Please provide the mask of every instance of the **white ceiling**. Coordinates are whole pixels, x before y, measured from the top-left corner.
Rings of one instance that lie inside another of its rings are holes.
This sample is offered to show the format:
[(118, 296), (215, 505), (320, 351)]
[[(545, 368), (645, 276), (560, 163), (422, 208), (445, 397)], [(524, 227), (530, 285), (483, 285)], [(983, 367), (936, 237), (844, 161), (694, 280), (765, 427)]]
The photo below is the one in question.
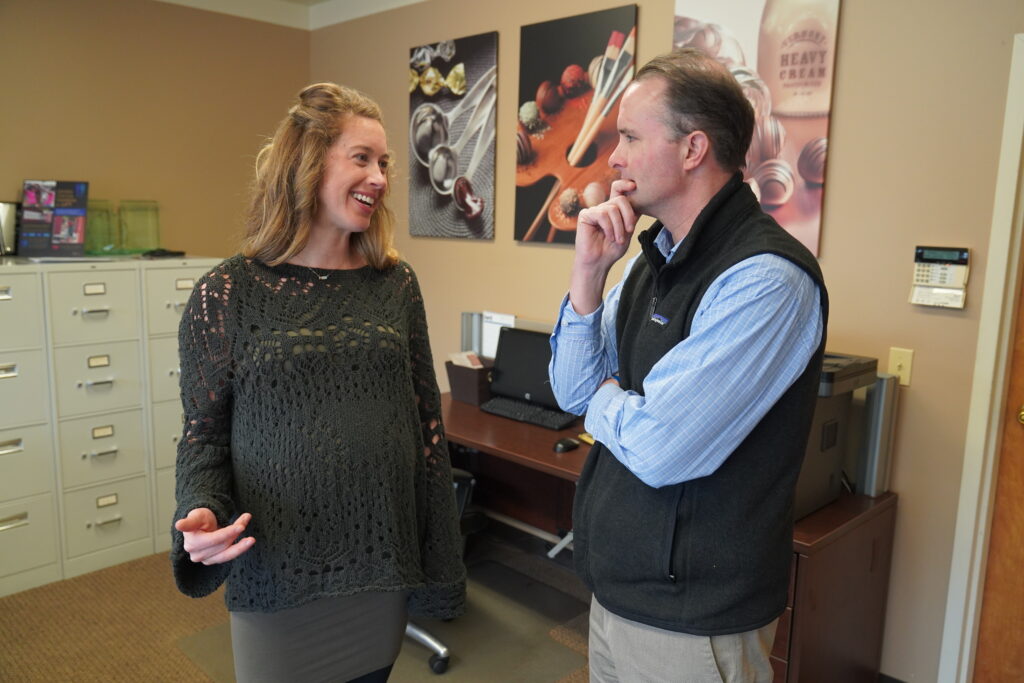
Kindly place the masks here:
[(426, 0), (157, 0), (165, 2), (262, 21), (295, 28), (312, 30)]

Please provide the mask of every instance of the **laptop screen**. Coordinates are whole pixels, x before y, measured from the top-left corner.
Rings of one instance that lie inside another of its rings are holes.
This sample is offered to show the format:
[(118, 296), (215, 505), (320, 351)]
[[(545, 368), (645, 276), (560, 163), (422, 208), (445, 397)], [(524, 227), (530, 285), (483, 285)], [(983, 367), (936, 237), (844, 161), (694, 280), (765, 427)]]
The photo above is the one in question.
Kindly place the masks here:
[(551, 359), (551, 353), (548, 334), (536, 331), (518, 328), (504, 327), (500, 329), (492, 373), (491, 392), (497, 395), (524, 400), (550, 408), (558, 409), (558, 405), (553, 395), (548, 375), (548, 365)]

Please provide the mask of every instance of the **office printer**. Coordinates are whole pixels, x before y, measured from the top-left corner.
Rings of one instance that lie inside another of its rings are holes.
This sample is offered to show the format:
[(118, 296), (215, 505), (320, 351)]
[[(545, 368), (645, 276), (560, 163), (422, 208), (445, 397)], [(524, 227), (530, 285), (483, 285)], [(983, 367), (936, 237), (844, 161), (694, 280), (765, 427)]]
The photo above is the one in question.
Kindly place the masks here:
[(794, 504), (794, 519), (799, 519), (836, 500), (846, 484), (852, 491), (874, 497), (888, 490), (889, 457), (893, 433), (898, 381), (896, 376), (877, 373), (877, 359), (825, 351), (815, 411), (802, 468), (797, 483)]

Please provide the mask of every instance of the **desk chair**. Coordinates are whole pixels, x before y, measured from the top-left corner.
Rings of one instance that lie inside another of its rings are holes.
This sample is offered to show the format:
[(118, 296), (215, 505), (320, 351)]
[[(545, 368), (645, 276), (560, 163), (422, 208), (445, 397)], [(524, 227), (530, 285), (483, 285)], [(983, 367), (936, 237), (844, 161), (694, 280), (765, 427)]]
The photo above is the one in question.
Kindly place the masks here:
[[(435, 674), (441, 674), (446, 671), (450, 660), (450, 651), (443, 643), (421, 627), (409, 622), (406, 627), (406, 636), (433, 651), (427, 663)], [(452, 468), (453, 483), (456, 497), (457, 513), (461, 524), (464, 520), (464, 514), (471, 498), (473, 489), (475, 485), (475, 479), (469, 472), (456, 468)], [(465, 541), (466, 528), (462, 525), (463, 541)]]

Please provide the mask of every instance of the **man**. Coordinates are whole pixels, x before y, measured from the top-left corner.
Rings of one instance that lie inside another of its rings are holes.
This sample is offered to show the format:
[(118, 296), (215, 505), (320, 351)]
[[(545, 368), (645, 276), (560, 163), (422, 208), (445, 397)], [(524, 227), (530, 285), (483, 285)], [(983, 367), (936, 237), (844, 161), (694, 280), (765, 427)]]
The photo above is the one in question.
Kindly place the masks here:
[[(623, 95), (618, 119), (619, 143), (608, 163), (620, 172), (607, 202), (580, 212), (570, 288), (552, 338), (551, 376), (555, 395), (564, 409), (586, 415), (586, 428), (597, 439), (578, 482), (574, 506), (574, 553), (577, 570), (593, 592), (590, 621), (590, 679), (598, 681), (771, 681), (769, 657), (778, 618), (786, 606), (791, 557), (793, 495), (813, 414), (825, 341), (828, 296), (815, 258), (762, 211), (741, 173), (755, 117), (738, 84), (723, 66), (699, 52), (683, 48), (645, 64)], [(643, 251), (627, 265), (625, 277), (602, 299), (608, 271), (625, 253), (640, 214), (659, 219), (638, 237)]]

